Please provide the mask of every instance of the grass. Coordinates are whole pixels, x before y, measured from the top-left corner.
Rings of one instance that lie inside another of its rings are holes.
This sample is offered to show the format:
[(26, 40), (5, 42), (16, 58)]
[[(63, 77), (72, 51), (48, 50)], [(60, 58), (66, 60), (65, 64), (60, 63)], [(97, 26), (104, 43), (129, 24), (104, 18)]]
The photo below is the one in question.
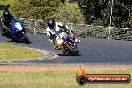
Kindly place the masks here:
[[(40, 70), (32, 70), (36, 67), (22, 67), (21, 66), (19, 67), (13, 67), (11, 68), (15, 70), (8, 70), (4, 68), (4, 70), (0, 70), (0, 88), (130, 88), (132, 87), (132, 83), (128, 84), (86, 84), (82, 86), (81, 86), (77, 84), (75, 79), (76, 75), (77, 72), (75, 68), (73, 70), (68, 68), (70, 68), (69, 66), (67, 69), (63, 68), (62, 67), (64, 66), (59, 66), (58, 69), (54, 66), (50, 67), (51, 66), (43, 67), (43, 66), (39, 68), (40, 67), (37, 67), (36, 68)], [(131, 74), (132, 76), (132, 69), (131, 67), (123, 69), (118, 68), (116, 69), (110, 69), (112, 70), (106, 69), (93, 68), (89, 67), (91, 68), (86, 69), (87, 73), (98, 74)], [(49, 68), (50, 69), (45, 69), (45, 68)], [(105, 65), (104, 68), (106, 68)], [(30, 71), (28, 70), (29, 68), (30, 70)], [(2, 68), (1, 66), (0, 68)], [(24, 68), (26, 69), (23, 69)]]
[(17, 45), (6, 43), (0, 43), (0, 61), (14, 60), (27, 58), (31, 58), (43, 56), (44, 54), (38, 51), (31, 49), (29, 49), (19, 45)]

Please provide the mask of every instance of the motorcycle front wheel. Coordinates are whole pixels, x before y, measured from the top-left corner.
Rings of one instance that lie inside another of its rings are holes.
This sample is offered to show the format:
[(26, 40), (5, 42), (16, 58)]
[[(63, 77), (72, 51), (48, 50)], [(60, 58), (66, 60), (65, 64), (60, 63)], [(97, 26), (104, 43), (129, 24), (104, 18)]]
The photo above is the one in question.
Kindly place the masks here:
[(24, 33), (23, 38), (24, 38), (23, 41), (24, 42), (27, 44), (29, 44), (30, 43), (28, 38)]
[(29, 44), (30, 42), (28, 38), (25, 33), (20, 33), (22, 34), (17, 34), (19, 35), (18, 40), (19, 42)]
[(76, 49), (72, 48), (72, 46), (68, 43), (70, 42), (66, 42), (65, 45), (67, 49), (68, 49), (71, 54), (76, 56), (79, 55), (79, 51)]

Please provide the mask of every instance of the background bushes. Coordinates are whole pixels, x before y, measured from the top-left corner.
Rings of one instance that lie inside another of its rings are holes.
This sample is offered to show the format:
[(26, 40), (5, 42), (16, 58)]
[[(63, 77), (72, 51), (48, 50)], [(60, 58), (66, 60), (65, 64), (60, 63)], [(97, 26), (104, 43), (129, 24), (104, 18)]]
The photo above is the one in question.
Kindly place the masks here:
[(11, 8), (10, 9), (13, 14), (14, 15), (18, 17), (32, 19), (40, 19), (44, 20), (47, 19), (47, 18), (52, 16), (56, 11), (58, 7), (58, 6), (62, 4), (61, 1), (62, 0), (53, 0), (49, 2), (49, 0), (13, 0), (11, 4)]
[[(47, 18), (52, 17), (56, 18), (56, 20), (61, 21), (65, 23), (74, 23), (76, 27), (73, 28), (75, 34), (80, 37), (85, 37), (103, 38), (107, 38), (108, 36), (108, 31), (106, 27), (110, 26), (109, 25), (110, 7), (111, 5), (109, 1), (112, 1), (110, 0), (0, 0), (0, 12), (1, 14), (1, 10), (9, 4), (10, 4), (10, 10), (13, 15), (18, 17), (20, 18), (33, 19), (39, 19), (46, 21)], [(121, 29), (119, 28), (123, 27), (127, 27), (132, 28), (132, 4), (131, 0), (114, 0), (113, 8), (112, 21), (112, 26), (117, 28), (111, 30), (111, 35), (113, 38), (116, 37), (120, 37), (117, 32), (119, 31), (120, 33)], [(125, 36), (132, 35), (132, 33), (128, 32), (130, 33), (127, 32), (128, 35), (124, 34), (121, 34), (122, 37), (122, 35)], [(105, 27), (103, 28), (97, 27), (97, 25), (100, 25)], [(44, 28), (45, 28), (45, 24), (44, 27), (41, 24), (41, 27), (39, 25), (39, 29), (40, 28), (42, 27)], [(34, 21), (30, 23), (34, 26), (34, 24), (35, 20)], [(78, 24), (84, 24), (83, 26), (78, 26)], [(86, 24), (93, 25), (95, 26), (89, 26), (85, 25)], [(36, 28), (37, 30), (38, 28), (38, 27)]]
[[(13, 14), (14, 15), (18, 17), (32, 19), (40, 19), (45, 20), (49, 17), (53, 17), (57, 19), (58, 20), (65, 22), (78, 23), (83, 23), (100, 25), (105, 26), (109, 26), (109, 20), (110, 12), (111, 0), (0, 0), (0, 7), (10, 4), (10, 10)], [(117, 27), (127, 27), (131, 28), (132, 26), (132, 4), (131, 0), (114, 0), (113, 5), (112, 24), (112, 26)]]
[(65, 23), (68, 23), (66, 22), (70, 23), (79, 24), (84, 23), (84, 18), (82, 14), (80, 13), (80, 9), (77, 3), (73, 3), (65, 2), (65, 3), (59, 6), (55, 14), (54, 15), (55, 18)]
[[(85, 20), (87, 23), (88, 24), (97, 23), (99, 25), (105, 26), (109, 26), (109, 16), (111, 15), (110, 12), (110, 7), (112, 6), (111, 2), (112, 0), (76, 0), (78, 3), (85, 18)], [(130, 27), (128, 28), (132, 27), (132, 1), (130, 0), (113, 0), (114, 1), (113, 3), (113, 7), (112, 22), (112, 26), (117, 27)]]

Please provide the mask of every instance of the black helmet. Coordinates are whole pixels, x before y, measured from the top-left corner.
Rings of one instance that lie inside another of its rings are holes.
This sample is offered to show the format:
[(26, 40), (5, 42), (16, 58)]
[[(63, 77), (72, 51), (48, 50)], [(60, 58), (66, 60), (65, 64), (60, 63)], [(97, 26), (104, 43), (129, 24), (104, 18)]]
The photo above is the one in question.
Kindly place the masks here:
[(5, 16), (10, 16), (10, 13), (8, 9), (4, 9), (3, 14)]
[(55, 25), (55, 22), (54, 18), (48, 18), (47, 23), (49, 28), (53, 29)]

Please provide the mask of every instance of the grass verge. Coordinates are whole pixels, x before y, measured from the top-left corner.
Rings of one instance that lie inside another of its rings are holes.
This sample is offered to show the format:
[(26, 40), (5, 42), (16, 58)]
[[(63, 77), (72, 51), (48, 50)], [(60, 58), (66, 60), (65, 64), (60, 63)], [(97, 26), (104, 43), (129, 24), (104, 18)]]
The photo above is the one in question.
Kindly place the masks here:
[(43, 56), (45, 55), (41, 52), (31, 49), (26, 48), (19, 45), (17, 45), (6, 43), (0, 43), (0, 61), (15, 60), (27, 58), (31, 58)]
[[(86, 84), (83, 86), (81, 86), (77, 84), (75, 79), (77, 71), (76, 70), (77, 66), (73, 65), (68, 66), (60, 65), (55, 66), (53, 65), (50, 65), (46, 66), (0, 66), (0, 87), (3, 88), (83, 88), (81, 87), (86, 88), (130, 88), (132, 87), (132, 83), (128, 84)], [(127, 74), (131, 74), (132, 76), (132, 66), (112, 66), (114, 67), (108, 66), (97, 66), (92, 65), (94, 66), (85, 67), (86, 72), (92, 74)]]

